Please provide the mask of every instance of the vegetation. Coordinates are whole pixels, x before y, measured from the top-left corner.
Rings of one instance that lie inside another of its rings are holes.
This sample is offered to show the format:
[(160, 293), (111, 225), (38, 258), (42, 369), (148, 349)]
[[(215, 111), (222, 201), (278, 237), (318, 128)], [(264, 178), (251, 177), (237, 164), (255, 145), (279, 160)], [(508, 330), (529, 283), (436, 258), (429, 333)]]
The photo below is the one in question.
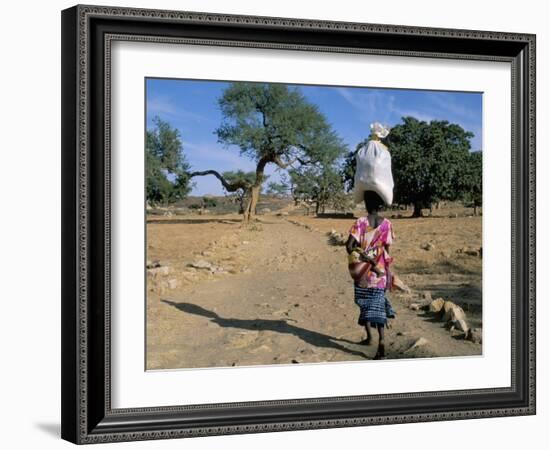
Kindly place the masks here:
[(262, 185), (265, 180), (264, 170), (268, 164), (274, 164), (283, 170), (296, 165), (310, 165), (322, 160), (336, 160), (345, 149), (345, 145), (315, 105), (309, 103), (299, 91), (282, 84), (240, 83), (231, 84), (224, 92), (218, 103), (224, 118), (222, 125), (216, 130), (219, 142), (227, 146), (235, 145), (240, 149), (240, 153), (256, 162), (255, 179), (251, 186), (240, 183), (231, 183), (215, 170), (191, 173), (191, 176), (210, 175), (216, 176), (228, 192), (235, 192), (238, 188), (248, 190), (249, 196), (244, 211), (244, 221), (249, 221), (254, 215)]
[(231, 186), (236, 186), (236, 190), (233, 192), (236, 198), (239, 205), (239, 214), (244, 214), (244, 203), (251, 188), (254, 182), (256, 177), (255, 172), (245, 172), (241, 170), (235, 171), (227, 171), (222, 174), (222, 176)]
[[(444, 200), (458, 200), (464, 197), (465, 188), (464, 177), (470, 166), (470, 143), (469, 139), (474, 135), (456, 124), (452, 124), (446, 121), (433, 121), (429, 123), (410, 117), (404, 117), (402, 123), (395, 126), (384, 141), (390, 149), (392, 156), (392, 170), (395, 182), (394, 195), (394, 202), (401, 204), (414, 204), (413, 217), (419, 217), (423, 208), (429, 207), (434, 203)], [(472, 190), (471, 186), (467, 188)]]
[(183, 148), (179, 131), (155, 116), (154, 122), (155, 128), (146, 132), (146, 196), (149, 204), (161, 203), (165, 204), (174, 202), (183, 198), (188, 194), (191, 188), (188, 172), (190, 167), (183, 154)]

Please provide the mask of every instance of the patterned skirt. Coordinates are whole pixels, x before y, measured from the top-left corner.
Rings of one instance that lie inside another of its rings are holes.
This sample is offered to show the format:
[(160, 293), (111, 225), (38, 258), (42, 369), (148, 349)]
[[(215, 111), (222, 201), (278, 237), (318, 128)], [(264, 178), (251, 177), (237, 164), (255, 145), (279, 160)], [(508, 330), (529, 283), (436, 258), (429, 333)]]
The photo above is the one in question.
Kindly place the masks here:
[(387, 319), (395, 317), (395, 313), (389, 301), (385, 296), (385, 290), (380, 288), (362, 288), (354, 284), (354, 300), (360, 309), (358, 324), (364, 326), (368, 322), (372, 324), (379, 324), (384, 325), (387, 321)]

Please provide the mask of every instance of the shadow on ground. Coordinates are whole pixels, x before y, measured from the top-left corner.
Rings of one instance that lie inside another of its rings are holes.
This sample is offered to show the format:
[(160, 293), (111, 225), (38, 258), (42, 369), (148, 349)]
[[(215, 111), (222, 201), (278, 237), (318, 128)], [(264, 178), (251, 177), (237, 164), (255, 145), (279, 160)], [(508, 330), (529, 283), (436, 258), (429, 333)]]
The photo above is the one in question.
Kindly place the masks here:
[[(225, 318), (221, 317), (216, 313), (194, 304), (183, 302), (175, 302), (163, 299), (161, 301), (185, 313), (209, 318), (211, 322), (215, 323), (221, 327), (235, 328), (256, 331), (271, 331), (284, 334), (291, 334), (299, 338), (309, 344), (318, 347), (337, 350), (361, 357), (366, 358), (365, 354), (359, 351), (354, 350), (338, 343), (336, 338), (317, 332), (309, 330), (290, 324), (284, 320), (250, 319)], [(337, 340), (339, 341), (354, 345), (358, 344), (341, 338)]]

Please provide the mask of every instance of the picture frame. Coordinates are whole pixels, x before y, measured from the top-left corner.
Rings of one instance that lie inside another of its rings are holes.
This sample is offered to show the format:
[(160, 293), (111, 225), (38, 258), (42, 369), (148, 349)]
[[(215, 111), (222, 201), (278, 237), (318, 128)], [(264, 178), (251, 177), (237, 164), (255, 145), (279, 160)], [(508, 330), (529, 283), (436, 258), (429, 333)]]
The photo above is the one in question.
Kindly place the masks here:
[[(339, 427), (464, 419), (535, 414), (535, 41), (533, 34), (463, 30), (188, 12), (77, 5), (62, 12), (62, 399), (62, 438), (78, 444)], [(457, 60), (501, 61), (511, 64), (512, 205), (511, 268), (511, 383), (510, 387), (312, 398), (114, 409), (111, 402), (111, 378), (113, 363), (111, 356), (111, 218), (110, 184), (112, 180), (110, 146), (110, 45), (117, 40), (176, 44), (183, 41), (197, 45), (241, 46), (251, 48), (364, 54)]]

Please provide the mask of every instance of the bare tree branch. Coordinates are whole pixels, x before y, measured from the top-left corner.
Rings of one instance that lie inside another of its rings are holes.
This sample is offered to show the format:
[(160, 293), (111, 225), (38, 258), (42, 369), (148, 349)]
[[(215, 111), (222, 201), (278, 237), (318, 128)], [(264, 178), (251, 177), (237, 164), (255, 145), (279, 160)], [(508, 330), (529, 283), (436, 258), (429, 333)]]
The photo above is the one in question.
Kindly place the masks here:
[(218, 172), (214, 170), (208, 170), (204, 171), (198, 171), (189, 173), (189, 179), (197, 176), (201, 176), (212, 175), (219, 179), (225, 189), (229, 192), (234, 192), (240, 189), (247, 190), (251, 187), (250, 184), (243, 181), (233, 182), (235, 183), (230, 183)]

